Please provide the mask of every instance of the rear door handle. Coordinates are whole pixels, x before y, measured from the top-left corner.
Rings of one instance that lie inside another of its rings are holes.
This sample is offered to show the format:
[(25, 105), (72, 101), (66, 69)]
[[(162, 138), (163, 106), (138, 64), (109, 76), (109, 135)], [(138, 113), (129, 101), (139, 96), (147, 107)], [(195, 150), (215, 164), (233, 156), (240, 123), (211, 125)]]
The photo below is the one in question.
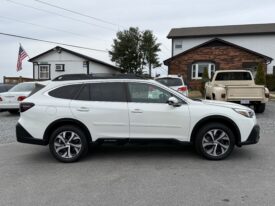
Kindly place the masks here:
[(89, 108), (85, 107), (84, 107), (77, 108), (77, 111), (84, 112), (88, 112), (89, 110)]
[(130, 112), (134, 113), (143, 113), (142, 110), (138, 109), (135, 109)]

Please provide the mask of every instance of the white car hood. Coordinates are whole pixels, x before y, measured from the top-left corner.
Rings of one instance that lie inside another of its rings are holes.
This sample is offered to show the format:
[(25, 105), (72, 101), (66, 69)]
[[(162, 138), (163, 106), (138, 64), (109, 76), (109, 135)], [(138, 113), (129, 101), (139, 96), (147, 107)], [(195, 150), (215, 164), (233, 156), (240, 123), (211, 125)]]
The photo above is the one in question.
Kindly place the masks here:
[(250, 108), (239, 104), (222, 101), (210, 100), (202, 100), (201, 102), (204, 104), (218, 106), (230, 108), (241, 109), (251, 110)]

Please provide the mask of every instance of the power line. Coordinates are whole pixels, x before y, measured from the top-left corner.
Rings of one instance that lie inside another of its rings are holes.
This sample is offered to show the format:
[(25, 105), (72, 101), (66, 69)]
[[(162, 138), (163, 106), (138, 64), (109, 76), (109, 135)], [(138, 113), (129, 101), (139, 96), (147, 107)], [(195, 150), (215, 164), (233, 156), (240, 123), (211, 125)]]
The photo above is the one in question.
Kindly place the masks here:
[(42, 9), (35, 7), (25, 4), (21, 3), (11, 0), (5, 0), (7, 1), (14, 4), (19, 5), (24, 7), (29, 8), (40, 11), (47, 13), (54, 14), (54, 15), (69, 19), (75, 21), (83, 23), (91, 26), (95, 26), (100, 28), (109, 30), (116, 31), (115, 29), (108, 27), (102, 26), (95, 24), (90, 23), (76, 18), (71, 17), (64, 15), (54, 12), (48, 10)]
[(39, 3), (43, 4), (56, 8), (69, 12), (85, 17), (98, 21), (111, 25), (120, 27), (119, 26), (121, 25), (108, 21), (107, 21), (103, 19), (96, 17), (81, 13), (77, 11), (72, 10), (56, 5), (40, 0), (33, 0)]
[(103, 52), (108, 53), (108, 51), (106, 50), (97, 49), (86, 47), (75, 45), (63, 43), (52, 41), (44, 40), (31, 37), (28, 37), (19, 35), (11, 34), (0, 32), (0, 35), (3, 35), (17, 38), (26, 39), (30, 40), (43, 42), (45, 43), (56, 44), (72, 47), (83, 49), (95, 51), (99, 52)]
[[(36, 24), (29, 22), (23, 21), (18, 19), (2, 16), (0, 16), (0, 18), (5, 19), (12, 21), (18, 22), (20, 23), (27, 24), (42, 28), (55, 31), (61, 32), (74, 35), (76, 36), (80, 36), (80, 37), (88, 39), (88, 38), (78, 33), (76, 33), (60, 29), (52, 27), (44, 26)], [(97, 38), (94, 38), (99, 40), (102, 41), (107, 41), (102, 39)]]

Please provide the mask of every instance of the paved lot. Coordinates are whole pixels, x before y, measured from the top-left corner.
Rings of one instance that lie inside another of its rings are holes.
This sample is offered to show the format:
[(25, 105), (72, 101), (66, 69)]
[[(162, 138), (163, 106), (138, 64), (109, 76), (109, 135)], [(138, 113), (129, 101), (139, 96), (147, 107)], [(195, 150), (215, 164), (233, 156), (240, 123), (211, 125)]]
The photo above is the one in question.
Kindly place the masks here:
[(214, 205), (275, 205), (275, 199), (275, 115), (275, 102), (268, 104), (266, 112), (258, 117), (262, 130), (262, 136), (259, 144), (236, 149), (229, 159), (217, 162), (209, 161), (199, 158), (190, 146), (166, 146), (162, 145), (138, 146), (106, 146), (97, 148), (89, 154), (87, 158), (78, 163), (70, 164), (57, 163), (50, 155), (47, 147), (27, 145), (15, 143), (14, 126), (18, 116), (12, 116), (7, 113), (0, 113), (0, 140), (2, 144), (0, 144), (0, 205), (86, 205), (114, 205), (123, 206), (170, 205), (193, 205), (197, 206)]

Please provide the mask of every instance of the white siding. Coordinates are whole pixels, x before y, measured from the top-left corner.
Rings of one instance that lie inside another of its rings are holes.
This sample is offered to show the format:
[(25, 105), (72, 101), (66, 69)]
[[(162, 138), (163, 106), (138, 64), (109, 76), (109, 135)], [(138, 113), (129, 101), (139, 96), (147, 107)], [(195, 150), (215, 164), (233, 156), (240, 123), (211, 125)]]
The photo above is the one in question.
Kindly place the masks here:
[[(49, 64), (50, 66), (50, 73), (51, 79), (64, 74), (85, 73), (87, 73), (87, 67), (83, 67), (83, 62), (88, 60), (85, 59), (72, 54), (65, 51), (63, 51), (59, 53), (55, 51), (44, 55), (34, 60), (39, 64)], [(116, 70), (104, 65), (97, 63), (93, 62), (89, 62), (89, 67), (90, 73), (114, 73)], [(65, 66), (65, 70), (64, 72), (60, 71), (55, 71), (55, 65), (57, 64), (64, 64)], [(34, 77), (38, 79), (38, 66), (35, 66)]]
[(101, 64), (94, 62), (90, 62), (89, 67), (90, 73), (119, 73), (119, 71), (112, 68), (106, 65)]
[[(219, 38), (230, 42), (246, 48), (262, 54), (270, 57), (274, 59), (268, 66), (267, 72), (272, 74), (273, 70), (273, 66), (275, 66), (275, 35), (252, 35), (250, 36), (230, 36), (222, 37), (216, 36)], [(201, 37), (197, 38), (190, 38), (174, 39), (173, 44), (173, 55), (179, 54), (180, 53), (186, 50), (203, 43), (210, 40), (214, 38), (215, 37)], [(180, 49), (176, 49), (175, 46), (177, 44), (182, 44), (182, 48)]]

